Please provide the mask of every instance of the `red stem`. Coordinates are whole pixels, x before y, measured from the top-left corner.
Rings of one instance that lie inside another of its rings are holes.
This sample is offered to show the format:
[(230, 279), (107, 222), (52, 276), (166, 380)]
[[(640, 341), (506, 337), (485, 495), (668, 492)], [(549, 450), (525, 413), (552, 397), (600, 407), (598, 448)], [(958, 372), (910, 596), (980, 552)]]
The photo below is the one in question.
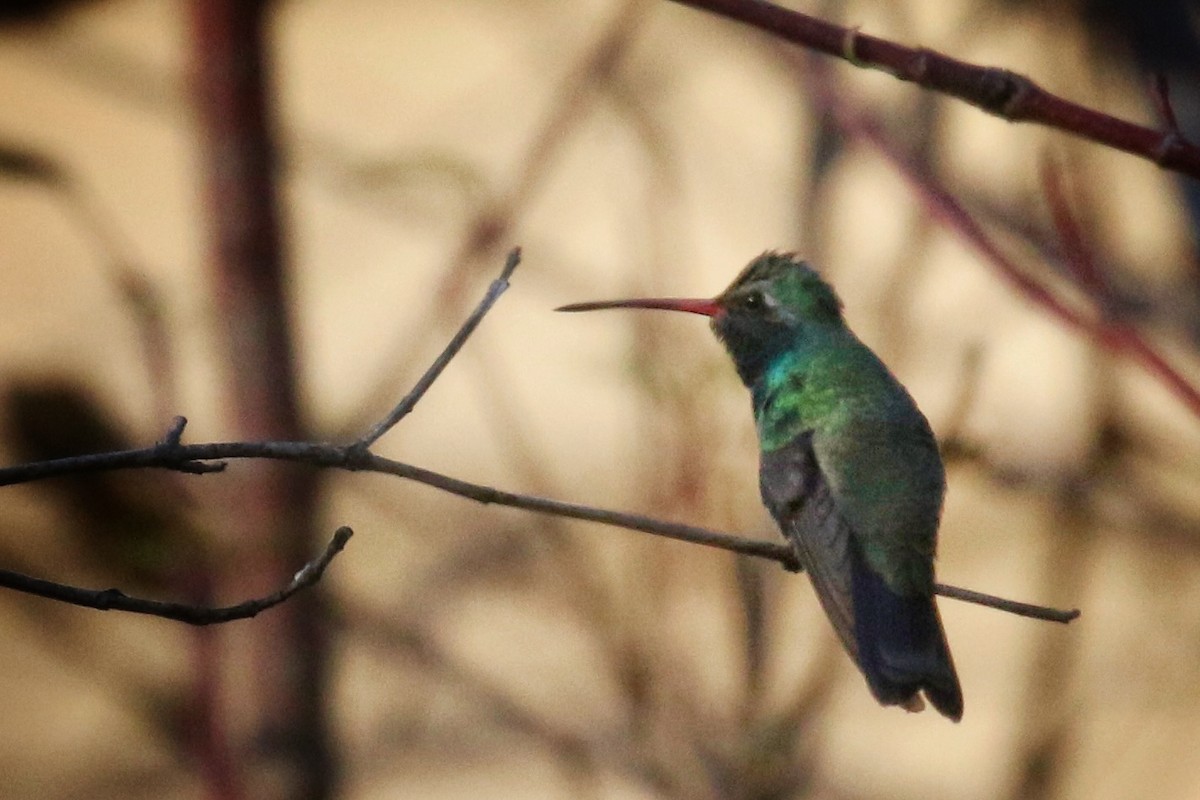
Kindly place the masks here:
[(1170, 130), (1163, 132), (1114, 117), (1049, 93), (1027, 77), (1002, 69), (978, 66), (923, 48), (913, 48), (837, 25), (760, 0), (672, 0), (679, 3), (714, 13), (749, 25), (806, 48), (845, 59), (856, 66), (879, 69), (924, 88), (958, 98), (1010, 121), (1023, 121), (1041, 124), (1151, 160), (1162, 167), (1200, 179), (1200, 148)]
[(855, 111), (851, 111), (829, 86), (823, 84), (820, 74), (815, 74), (812, 83), (817, 101), (829, 111), (846, 134), (867, 143), (891, 163), (921, 201), (929, 213), (959, 235), (982, 255), (1000, 277), (1029, 300), (1063, 322), (1086, 333), (1107, 350), (1120, 353), (1136, 362), (1173, 392), (1195, 416), (1200, 417), (1200, 390), (1177, 369), (1136, 329), (1126, 324), (1106, 321), (1099, 308), (1085, 314), (1067, 304), (1048, 287), (1023, 270), (1003, 251), (970, 214), (934, 177), (921, 170), (881, 133), (874, 121)]
[[(277, 158), (269, 111), (269, 87), (265, 0), (192, 0), (194, 83), (198, 123), (206, 151), (203, 165), (211, 230), (211, 265), (221, 341), (229, 376), (226, 398), (238, 436), (248, 439), (304, 439), (298, 406), (277, 188)], [(255, 755), (252, 765), (271, 778), (268, 789), (258, 772), (242, 775), (248, 790), (255, 797), (324, 798), (332, 793), (331, 758), (323, 706), (327, 645), (321, 620), (319, 592), (308, 592), (246, 626), (224, 631), (226, 650), (240, 679), (222, 686), (230, 720), (246, 736), (234, 743), (238, 750)], [(223, 543), (240, 566), (217, 577), (220, 595), (255, 596), (265, 587), (287, 584), (297, 563), (305, 562), (317, 539), (313, 527), (316, 482), (312, 474), (284, 466), (263, 464), (242, 476), (229, 505), (229, 539)]]
[(1042, 166), (1042, 177), (1043, 191), (1062, 246), (1063, 256), (1076, 284), (1081, 287), (1096, 304), (1101, 315), (1105, 317), (1113, 302), (1112, 294), (1106, 278), (1089, 249), (1082, 230), (1071, 211), (1062, 182), (1060, 173), (1052, 160), (1046, 159)]

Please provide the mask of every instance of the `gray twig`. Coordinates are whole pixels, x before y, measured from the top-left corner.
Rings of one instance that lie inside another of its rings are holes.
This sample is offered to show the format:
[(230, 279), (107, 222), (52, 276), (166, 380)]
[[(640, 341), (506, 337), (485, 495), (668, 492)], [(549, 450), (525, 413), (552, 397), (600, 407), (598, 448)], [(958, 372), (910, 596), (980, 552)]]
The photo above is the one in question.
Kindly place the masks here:
[[(756, 557), (772, 559), (793, 570), (799, 568), (794, 555), (785, 544), (749, 539), (690, 525), (667, 522), (648, 517), (503, 490), (463, 480), (360, 450), (358, 444), (344, 445), (310, 442), (230, 442), (169, 445), (161, 443), (151, 448), (103, 453), (32, 463), (0, 469), (0, 487), (68, 474), (138, 468), (157, 468), (195, 472), (198, 467), (212, 467), (232, 459), (272, 459), (306, 463), (316, 467), (375, 472), (410, 480), (477, 502), (517, 508), (534, 512), (601, 523)], [(1065, 623), (1079, 616), (1079, 610), (1061, 610), (1012, 601), (939, 583), (937, 593), (947, 597), (983, 605), (1027, 617)]]
[(493, 281), (484, 297), (447, 345), (409, 392), (392, 410), (353, 445), (359, 452), (364, 452), (413, 410), (416, 405), (449, 363), (457, 354), (491, 308), (509, 286), (509, 279), (520, 262), (521, 252), (518, 246), (509, 252), (500, 276)]
[(317, 583), (333, 559), (345, 546), (352, 535), (351, 528), (342, 526), (337, 530), (321, 555), (304, 565), (287, 585), (272, 594), (224, 607), (207, 607), (135, 597), (115, 588), (95, 590), (63, 584), (7, 570), (0, 570), (0, 586), (75, 605), (101, 610), (117, 610), (165, 618), (197, 626), (203, 626), (250, 618), (285, 601), (294, 594)]
[(1077, 609), (1059, 610), (1002, 598), (968, 589), (945, 584), (937, 583), (934, 591), (941, 596), (984, 606), (1023, 616), (1063, 623), (1068, 623), (1080, 616), (1081, 612)]

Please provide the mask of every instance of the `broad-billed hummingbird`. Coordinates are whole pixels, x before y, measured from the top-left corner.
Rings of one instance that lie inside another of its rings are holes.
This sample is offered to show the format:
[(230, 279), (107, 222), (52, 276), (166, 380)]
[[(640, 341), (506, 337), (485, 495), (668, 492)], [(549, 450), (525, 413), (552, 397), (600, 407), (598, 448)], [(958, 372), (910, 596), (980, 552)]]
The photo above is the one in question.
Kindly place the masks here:
[(706, 315), (751, 394), (761, 453), (760, 495), (809, 576), (834, 629), (880, 703), (918, 711), (924, 707), (921, 693), (945, 716), (957, 722), (963, 711), (962, 694), (934, 598), (934, 555), (945, 486), (944, 469), (930, 425), (907, 391), (882, 362), (844, 323), (839, 297), (818, 273), (790, 253), (768, 252), (753, 260), (725, 291), (713, 299), (639, 299), (573, 304), (557, 310), (580, 311), (614, 308), (664, 309)]

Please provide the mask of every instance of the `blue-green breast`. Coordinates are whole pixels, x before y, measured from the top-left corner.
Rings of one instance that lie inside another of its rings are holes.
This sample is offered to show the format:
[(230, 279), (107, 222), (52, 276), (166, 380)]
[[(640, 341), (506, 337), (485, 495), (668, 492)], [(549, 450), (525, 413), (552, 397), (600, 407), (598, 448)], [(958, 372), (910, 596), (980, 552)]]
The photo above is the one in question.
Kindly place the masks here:
[(880, 574), (892, 589), (903, 594), (930, 594), (933, 587), (932, 563), (945, 486), (944, 468), (930, 426), (910, 396), (882, 362), (847, 329), (843, 328), (821, 342), (811, 342), (779, 353), (752, 388), (754, 409), (761, 449), (765, 454), (787, 446), (800, 435), (812, 431), (812, 448), (820, 469), (832, 491), (840, 512), (850, 525), (869, 565)]

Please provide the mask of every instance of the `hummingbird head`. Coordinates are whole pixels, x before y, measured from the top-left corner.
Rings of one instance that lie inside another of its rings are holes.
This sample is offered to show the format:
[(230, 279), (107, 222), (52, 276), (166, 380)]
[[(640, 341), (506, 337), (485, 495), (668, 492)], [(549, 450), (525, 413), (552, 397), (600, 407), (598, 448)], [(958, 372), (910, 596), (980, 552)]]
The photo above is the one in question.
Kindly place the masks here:
[(556, 309), (562, 311), (582, 311), (612, 308), (643, 308), (690, 312), (710, 317), (712, 329), (731, 355), (742, 381), (751, 388), (775, 359), (815, 337), (822, 331), (843, 328), (840, 302), (833, 290), (817, 273), (794, 254), (769, 251), (751, 261), (727, 289), (713, 299), (647, 298), (574, 304)]

